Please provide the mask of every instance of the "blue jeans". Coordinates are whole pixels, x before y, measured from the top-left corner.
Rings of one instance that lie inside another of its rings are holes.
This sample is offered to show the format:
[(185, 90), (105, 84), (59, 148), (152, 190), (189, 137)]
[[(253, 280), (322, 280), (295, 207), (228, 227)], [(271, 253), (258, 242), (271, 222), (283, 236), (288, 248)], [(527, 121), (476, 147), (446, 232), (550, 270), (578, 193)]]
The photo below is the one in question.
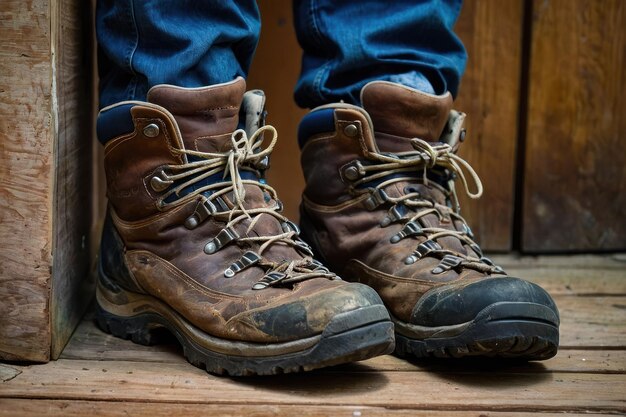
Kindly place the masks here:
[[(385, 80), (395, 82), (427, 92), (440, 94), (450, 90), (455, 96), (466, 62), (466, 51), (452, 29), (461, 9), (461, 0), (361, 0), (357, 1), (309, 0), (295, 0), (293, 8), (296, 33), (303, 50), (301, 75), (295, 89), (295, 101), (302, 107), (312, 107), (342, 100), (358, 105), (361, 87), (371, 80)], [(196, 87), (230, 81), (239, 75), (246, 77), (258, 40), (260, 28), (259, 11), (255, 0), (98, 0), (96, 18), (99, 51), (100, 107), (126, 100), (145, 100), (148, 89), (154, 85), (164, 83), (187, 87)]]

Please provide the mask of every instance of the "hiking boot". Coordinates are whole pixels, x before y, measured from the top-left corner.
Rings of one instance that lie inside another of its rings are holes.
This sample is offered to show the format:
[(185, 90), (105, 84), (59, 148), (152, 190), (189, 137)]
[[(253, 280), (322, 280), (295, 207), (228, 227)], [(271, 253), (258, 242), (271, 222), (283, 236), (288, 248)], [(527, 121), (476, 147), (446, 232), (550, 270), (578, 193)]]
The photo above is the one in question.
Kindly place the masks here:
[(342, 275), (346, 280), (364, 283), (375, 289), (384, 301), (395, 324), (396, 353), (401, 356), (429, 357), (497, 356), (539, 360), (553, 357), (557, 352), (559, 317), (557, 307), (546, 291), (532, 283), (505, 275), (503, 270), (483, 255), (464, 219), (460, 214), (453, 180), (459, 180), (470, 197), (477, 198), (483, 192), (480, 180), (469, 164), (455, 154), (464, 136), (464, 114), (452, 109), (452, 95), (433, 96), (396, 84), (378, 81), (367, 84), (360, 93), (363, 108), (341, 103), (316, 108), (304, 117), (299, 128), (299, 141), (302, 151), (302, 163), (306, 184), (301, 207), (302, 236), (331, 270)]
[(182, 345), (186, 358), (193, 364), (213, 373), (234, 375), (275, 374), (306, 370), (373, 357), (393, 351), (393, 325), (377, 293), (365, 285), (344, 282), (313, 258), (310, 247), (298, 237), (298, 227), (280, 214), (282, 206), (274, 191), (262, 178), (277, 137), (274, 127), (262, 126), (264, 97), (260, 91), (245, 92), (245, 80), (238, 78), (232, 82), (201, 88), (189, 89), (166, 85), (155, 86), (149, 91), (147, 102), (122, 102), (101, 110), (97, 125), (99, 139), (103, 144), (109, 206), (102, 239), (97, 290), (97, 324), (114, 335), (144, 344), (158, 343), (164, 329), (171, 331)]

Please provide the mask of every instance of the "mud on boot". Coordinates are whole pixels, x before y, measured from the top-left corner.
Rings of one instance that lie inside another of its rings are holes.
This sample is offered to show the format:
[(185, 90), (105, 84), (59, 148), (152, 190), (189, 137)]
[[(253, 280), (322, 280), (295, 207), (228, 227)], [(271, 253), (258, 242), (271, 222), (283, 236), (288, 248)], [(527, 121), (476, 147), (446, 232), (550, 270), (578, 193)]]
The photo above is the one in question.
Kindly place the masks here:
[(149, 91), (147, 102), (121, 102), (103, 109), (98, 116), (98, 137), (103, 145), (109, 207), (102, 240), (97, 291), (97, 323), (103, 330), (141, 344), (158, 343), (165, 330), (173, 334), (182, 346), (186, 357), (193, 364), (214, 373), (233, 375), (263, 375), (306, 370), (368, 358), (393, 351), (393, 324), (377, 293), (365, 285), (345, 282), (313, 258), (310, 247), (300, 239), (298, 227), (281, 214), (282, 207), (274, 190), (263, 179), (277, 135), (273, 127), (263, 125), (264, 95), (259, 91), (245, 92), (245, 81), (239, 78), (231, 82), (202, 88), (187, 89), (168, 85), (155, 86)]
[(366, 84), (361, 93), (362, 107), (341, 103), (317, 107), (304, 117), (299, 128), (299, 141), (302, 151), (301, 158), (306, 184), (301, 207), (301, 225), (303, 237), (330, 269), (348, 280), (366, 284), (376, 290), (386, 305), (395, 324), (396, 352), (399, 356), (430, 357), (494, 356), (538, 360), (550, 358), (556, 354), (559, 337), (559, 320), (558, 309), (550, 296), (540, 287), (524, 280), (507, 276), (503, 270), (483, 255), (460, 211), (455, 186), (458, 182), (472, 199), (482, 195), (482, 186), (476, 172), (456, 153), (465, 135), (463, 113), (452, 110), (452, 96), (448, 93), (439, 96), (427, 94), (391, 82), (377, 81)]

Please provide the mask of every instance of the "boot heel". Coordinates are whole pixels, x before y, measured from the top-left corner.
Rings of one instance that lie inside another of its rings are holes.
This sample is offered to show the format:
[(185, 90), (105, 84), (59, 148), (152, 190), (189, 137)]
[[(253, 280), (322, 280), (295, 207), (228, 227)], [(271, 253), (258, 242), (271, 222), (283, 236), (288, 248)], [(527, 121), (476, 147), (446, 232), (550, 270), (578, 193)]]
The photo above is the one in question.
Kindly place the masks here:
[(166, 328), (157, 322), (158, 317), (148, 314), (131, 317), (121, 317), (108, 312), (99, 305), (96, 305), (96, 311), (94, 320), (100, 329), (116, 337), (132, 341), (139, 344), (148, 346), (157, 344), (168, 343), (172, 341), (173, 337)]

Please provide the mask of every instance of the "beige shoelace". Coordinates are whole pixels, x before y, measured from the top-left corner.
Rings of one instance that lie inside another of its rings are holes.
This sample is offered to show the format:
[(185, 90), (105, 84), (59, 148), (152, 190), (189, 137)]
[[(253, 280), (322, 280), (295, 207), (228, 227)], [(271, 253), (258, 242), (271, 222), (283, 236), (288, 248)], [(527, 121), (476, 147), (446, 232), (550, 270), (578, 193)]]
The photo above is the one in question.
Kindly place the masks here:
[[(212, 254), (233, 241), (241, 244), (258, 245), (256, 252), (248, 251), (240, 259), (225, 270), (224, 275), (230, 278), (240, 271), (253, 265), (263, 267), (267, 272), (265, 276), (253, 286), (253, 289), (262, 289), (271, 286), (290, 284), (317, 277), (324, 277), (330, 279), (339, 278), (312, 258), (312, 252), (309, 246), (298, 237), (299, 231), (296, 225), (279, 213), (282, 209), (275, 190), (269, 185), (257, 181), (241, 179), (240, 170), (255, 171), (272, 152), (277, 141), (277, 131), (273, 126), (267, 125), (260, 128), (249, 138), (244, 130), (239, 129), (231, 134), (231, 150), (224, 153), (212, 153), (187, 150), (174, 150), (178, 153), (195, 157), (197, 161), (174, 165), (166, 165), (159, 175), (161, 181), (170, 185), (177, 184), (161, 196), (158, 201), (159, 207), (163, 210), (180, 205), (201, 196), (191, 228), (195, 227), (209, 216), (227, 223), (216, 237), (206, 244), (205, 249), (206, 254)], [(264, 259), (262, 255), (272, 245), (286, 245), (296, 248), (303, 258), (277, 263)], [(268, 236), (249, 236), (263, 215), (273, 216), (281, 225), (284, 233)], [(244, 206), (246, 194), (245, 184), (260, 187), (267, 199), (276, 203), (272, 206), (247, 208)], [(208, 178), (223, 171), (223, 180), (204, 185), (181, 197), (181, 191)], [(249, 223), (242, 237), (235, 229), (235, 225), (249, 219)], [(232, 196), (233, 208), (224, 207), (222, 198), (227, 195)], [(267, 148), (262, 148), (265, 133), (270, 133), (272, 138)], [(171, 202), (165, 201), (173, 195), (179, 198)], [(225, 208), (221, 212), (218, 207)]]
[[(502, 273), (503, 269), (495, 265), (492, 261), (483, 256), (479, 245), (473, 240), (471, 230), (461, 215), (457, 196), (454, 185), (454, 179), (459, 177), (467, 195), (474, 200), (482, 196), (483, 186), (477, 174), (470, 164), (454, 153), (450, 145), (443, 143), (432, 144), (416, 138), (410, 141), (415, 150), (392, 155), (371, 152), (371, 157), (381, 163), (366, 165), (358, 164), (359, 179), (352, 183), (354, 187), (396, 174), (413, 172), (417, 169), (423, 172), (421, 182), (427, 186), (431, 183), (427, 176), (428, 170), (438, 167), (446, 170), (451, 174), (447, 190), (438, 184), (432, 183), (449, 198), (455, 210), (422, 197), (418, 191), (408, 189), (401, 197), (390, 197), (383, 190), (391, 184), (408, 181), (416, 181), (414, 176), (399, 176), (383, 181), (370, 190), (371, 196), (365, 203), (372, 209), (386, 202), (391, 203), (392, 207), (381, 223), (381, 227), (385, 227), (394, 222), (401, 222), (405, 225), (401, 232), (391, 238), (391, 242), (395, 243), (407, 237), (420, 235), (426, 238), (425, 242), (421, 243), (416, 250), (405, 259), (405, 264), (411, 264), (428, 254), (442, 259), (441, 263), (431, 272), (438, 274), (456, 267), (465, 267), (488, 273)], [(419, 223), (419, 219), (430, 214), (436, 215), (441, 221), (445, 214), (461, 222), (463, 230), (451, 230), (439, 227), (422, 227)], [(467, 245), (481, 257), (464, 254), (445, 249), (436, 243), (436, 239), (452, 236)], [(466, 171), (474, 183), (476, 191), (471, 192), (467, 178)], [(402, 205), (414, 210), (402, 210)]]

